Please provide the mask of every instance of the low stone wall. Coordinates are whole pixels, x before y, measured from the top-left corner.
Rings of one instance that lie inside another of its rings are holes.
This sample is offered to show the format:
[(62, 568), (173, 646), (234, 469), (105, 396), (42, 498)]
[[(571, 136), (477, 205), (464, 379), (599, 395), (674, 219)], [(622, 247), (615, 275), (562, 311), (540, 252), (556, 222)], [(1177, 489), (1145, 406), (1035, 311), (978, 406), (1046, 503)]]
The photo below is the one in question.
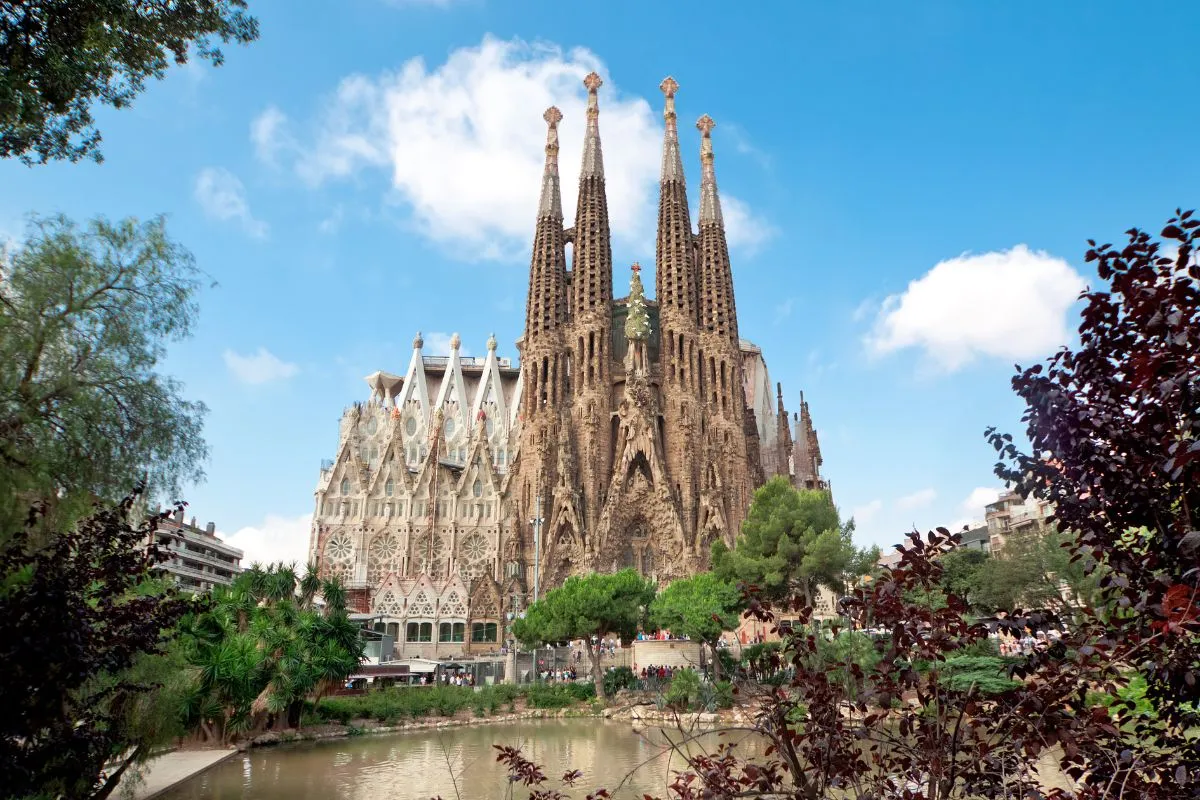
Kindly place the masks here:
[(700, 643), (694, 641), (676, 640), (639, 640), (632, 642), (633, 662), (631, 666), (636, 674), (644, 667), (652, 665), (676, 668), (685, 667), (700, 669), (707, 661), (706, 654)]

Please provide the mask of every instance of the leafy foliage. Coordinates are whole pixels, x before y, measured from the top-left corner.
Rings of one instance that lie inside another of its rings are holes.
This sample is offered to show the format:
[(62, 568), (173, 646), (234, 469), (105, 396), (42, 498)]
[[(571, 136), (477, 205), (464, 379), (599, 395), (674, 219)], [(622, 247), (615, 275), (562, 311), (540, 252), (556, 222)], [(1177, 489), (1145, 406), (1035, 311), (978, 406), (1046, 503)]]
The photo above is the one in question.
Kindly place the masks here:
[[(164, 651), (168, 634), (188, 608), (189, 601), (160, 586), (150, 572), (161, 558), (152, 536), (159, 517), (130, 525), (137, 495), (129, 495), (116, 506), (98, 506), (92, 514), (42, 543), (43, 521), (36, 509), (23, 527), (5, 531), (6, 543), (0, 553), (0, 707), (0, 783), (7, 796), (105, 796), (128, 766), (147, 757), (150, 748), (177, 731), (168, 725), (160, 728), (139, 721), (135, 714), (153, 708), (148, 690), (169, 679), (153, 656)], [(111, 775), (103, 771), (110, 758), (120, 763)]]
[(144, 88), (147, 78), (162, 79), (170, 62), (185, 64), (193, 47), (197, 56), (219, 66), (224, 58), (212, 41), (247, 43), (259, 37), (257, 21), (245, 13), (245, 0), (180, 0), (170, 3), (149, 3), (132, 0), (29, 0), (17, 3), (5, 3), (0, 18), (0, 157), (17, 157), (29, 165), (57, 159), (101, 161), (99, 132), (92, 126), (91, 105), (98, 102), (117, 108), (127, 107)]
[(760, 595), (769, 599), (781, 599), (796, 591), (801, 593), (810, 608), (821, 585), (836, 591), (842, 590), (846, 569), (854, 562), (859, 563), (851, 541), (853, 522), (843, 525), (829, 493), (825, 491), (795, 489), (785, 477), (776, 476), (756, 491), (746, 520), (732, 552), (719, 540), (713, 544), (712, 559), (714, 574), (725, 581), (758, 587)]
[(90, 505), (93, 497), (117, 499), (144, 478), (150, 491), (176, 491), (182, 482), (199, 480), (207, 450), (200, 433), (204, 404), (186, 399), (181, 384), (154, 371), (164, 354), (164, 344), (189, 336), (197, 314), (194, 297), (201, 277), (190, 254), (168, 238), (162, 218), (143, 223), (130, 219), (114, 224), (98, 218), (81, 228), (64, 217), (32, 220), (26, 242), (0, 257), (0, 503), (12, 503), (15, 491), (56, 498), (57, 505)]
[[(223, 741), (265, 725), (276, 715), (284, 715), (289, 726), (298, 726), (305, 701), (319, 697), (351, 674), (361, 660), (364, 645), (357, 628), (347, 617), (344, 592), (336, 581), (318, 581), (312, 564), (302, 581), (290, 566), (272, 565), (265, 569), (254, 567), (240, 574), (230, 587), (215, 587), (212, 608), (185, 621), (185, 648), (196, 672), (188, 707), (188, 723), (199, 728), (207, 738)], [(315, 602), (318, 586), (324, 600), (323, 607)]]
[(626, 666), (619, 666), (606, 671), (604, 678), (604, 696), (613, 697), (619, 690), (634, 688), (637, 684), (637, 677), (631, 668)]
[(742, 593), (734, 586), (719, 579), (712, 572), (706, 572), (674, 581), (655, 597), (650, 606), (650, 620), (657, 627), (708, 645), (711, 650), (716, 679), (720, 680), (720, 663), (716, 644), (724, 632), (735, 629), (738, 624), (737, 610), (742, 606)]
[(527, 646), (580, 639), (584, 641), (591, 663), (596, 692), (603, 695), (604, 687), (598, 648), (605, 637), (615, 635), (627, 641), (633, 638), (646, 608), (650, 606), (655, 594), (655, 586), (631, 568), (612, 574), (595, 574), (569, 577), (563, 585), (548, 592), (543, 599), (530, 605), (523, 618), (516, 619), (513, 626), (514, 636)]

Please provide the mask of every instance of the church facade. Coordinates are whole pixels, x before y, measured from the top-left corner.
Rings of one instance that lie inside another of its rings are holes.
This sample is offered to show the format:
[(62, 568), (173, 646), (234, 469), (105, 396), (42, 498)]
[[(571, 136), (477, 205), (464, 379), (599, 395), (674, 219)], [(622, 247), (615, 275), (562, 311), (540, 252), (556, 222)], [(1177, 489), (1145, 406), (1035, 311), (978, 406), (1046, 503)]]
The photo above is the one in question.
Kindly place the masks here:
[(493, 335), (482, 358), (463, 357), (455, 334), (448, 357), (425, 356), (419, 333), (404, 376), (379, 371), (368, 377), (369, 397), (344, 411), (336, 456), (321, 468), (309, 552), (324, 575), (341, 577), (356, 610), (373, 614), (406, 656), (441, 657), (499, 649), (510, 616), (568, 575), (633, 567), (662, 583), (705, 569), (713, 540), (734, 541), (755, 489), (773, 475), (785, 475), (799, 488), (824, 488), (819, 442), (805, 401), (790, 420), (779, 385), (772, 387), (761, 349), (739, 337), (731, 267), (715, 173), (711, 117), (696, 122), (702, 134), (700, 200), (695, 229), (691, 222), (674, 104), (676, 81), (663, 80), (665, 128), (659, 198), (654, 300), (646, 298), (638, 264), (630, 267), (628, 296), (616, 298), (599, 123), (599, 75), (587, 76), (588, 102), (576, 218), (569, 227), (562, 214), (557, 108), (548, 108), (545, 163), (532, 248), (525, 327), (517, 345), (520, 366), (498, 355)]

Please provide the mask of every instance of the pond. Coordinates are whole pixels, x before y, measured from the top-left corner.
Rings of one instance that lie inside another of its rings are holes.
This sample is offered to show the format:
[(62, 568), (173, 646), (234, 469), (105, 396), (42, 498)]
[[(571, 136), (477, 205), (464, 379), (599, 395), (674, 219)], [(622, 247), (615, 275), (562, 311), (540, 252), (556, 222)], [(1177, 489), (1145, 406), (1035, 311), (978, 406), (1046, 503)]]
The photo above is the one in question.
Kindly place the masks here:
[[(560, 720), (456, 727), (259, 748), (234, 757), (161, 796), (161, 800), (304, 800), (310, 798), (346, 798), (354, 800), (414, 800), (440, 796), (446, 800), (492, 800), (506, 796), (507, 781), (504, 767), (496, 762), (495, 744), (520, 746), (525, 756), (543, 766), (546, 775), (554, 780), (570, 769), (582, 770), (583, 778), (569, 794), (580, 799), (602, 785), (619, 798), (641, 798), (644, 792), (663, 797), (670, 774), (684, 767), (681, 756), (671, 753), (665, 733), (657, 729), (634, 730), (630, 724), (593, 719)], [(698, 738), (690, 747), (711, 750), (727, 738), (711, 734)], [(683, 736), (676, 730), (669, 735), (678, 742)]]

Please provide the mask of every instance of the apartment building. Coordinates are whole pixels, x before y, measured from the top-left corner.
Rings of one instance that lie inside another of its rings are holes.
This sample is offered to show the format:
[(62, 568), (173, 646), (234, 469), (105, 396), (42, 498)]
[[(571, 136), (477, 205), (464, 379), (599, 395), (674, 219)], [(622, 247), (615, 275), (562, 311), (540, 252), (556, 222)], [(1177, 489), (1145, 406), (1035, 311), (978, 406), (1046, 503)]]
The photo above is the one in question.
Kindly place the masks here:
[(174, 514), (162, 520), (155, 534), (161, 548), (169, 555), (160, 565), (160, 569), (172, 576), (182, 589), (196, 593), (210, 591), (216, 584), (229, 585), (241, 570), (240, 562), (244, 554), (242, 550), (231, 546), (216, 536), (215, 523), (209, 522), (205, 528), (198, 527), (194, 516), (190, 522), (185, 522), (182, 510), (177, 510)]

